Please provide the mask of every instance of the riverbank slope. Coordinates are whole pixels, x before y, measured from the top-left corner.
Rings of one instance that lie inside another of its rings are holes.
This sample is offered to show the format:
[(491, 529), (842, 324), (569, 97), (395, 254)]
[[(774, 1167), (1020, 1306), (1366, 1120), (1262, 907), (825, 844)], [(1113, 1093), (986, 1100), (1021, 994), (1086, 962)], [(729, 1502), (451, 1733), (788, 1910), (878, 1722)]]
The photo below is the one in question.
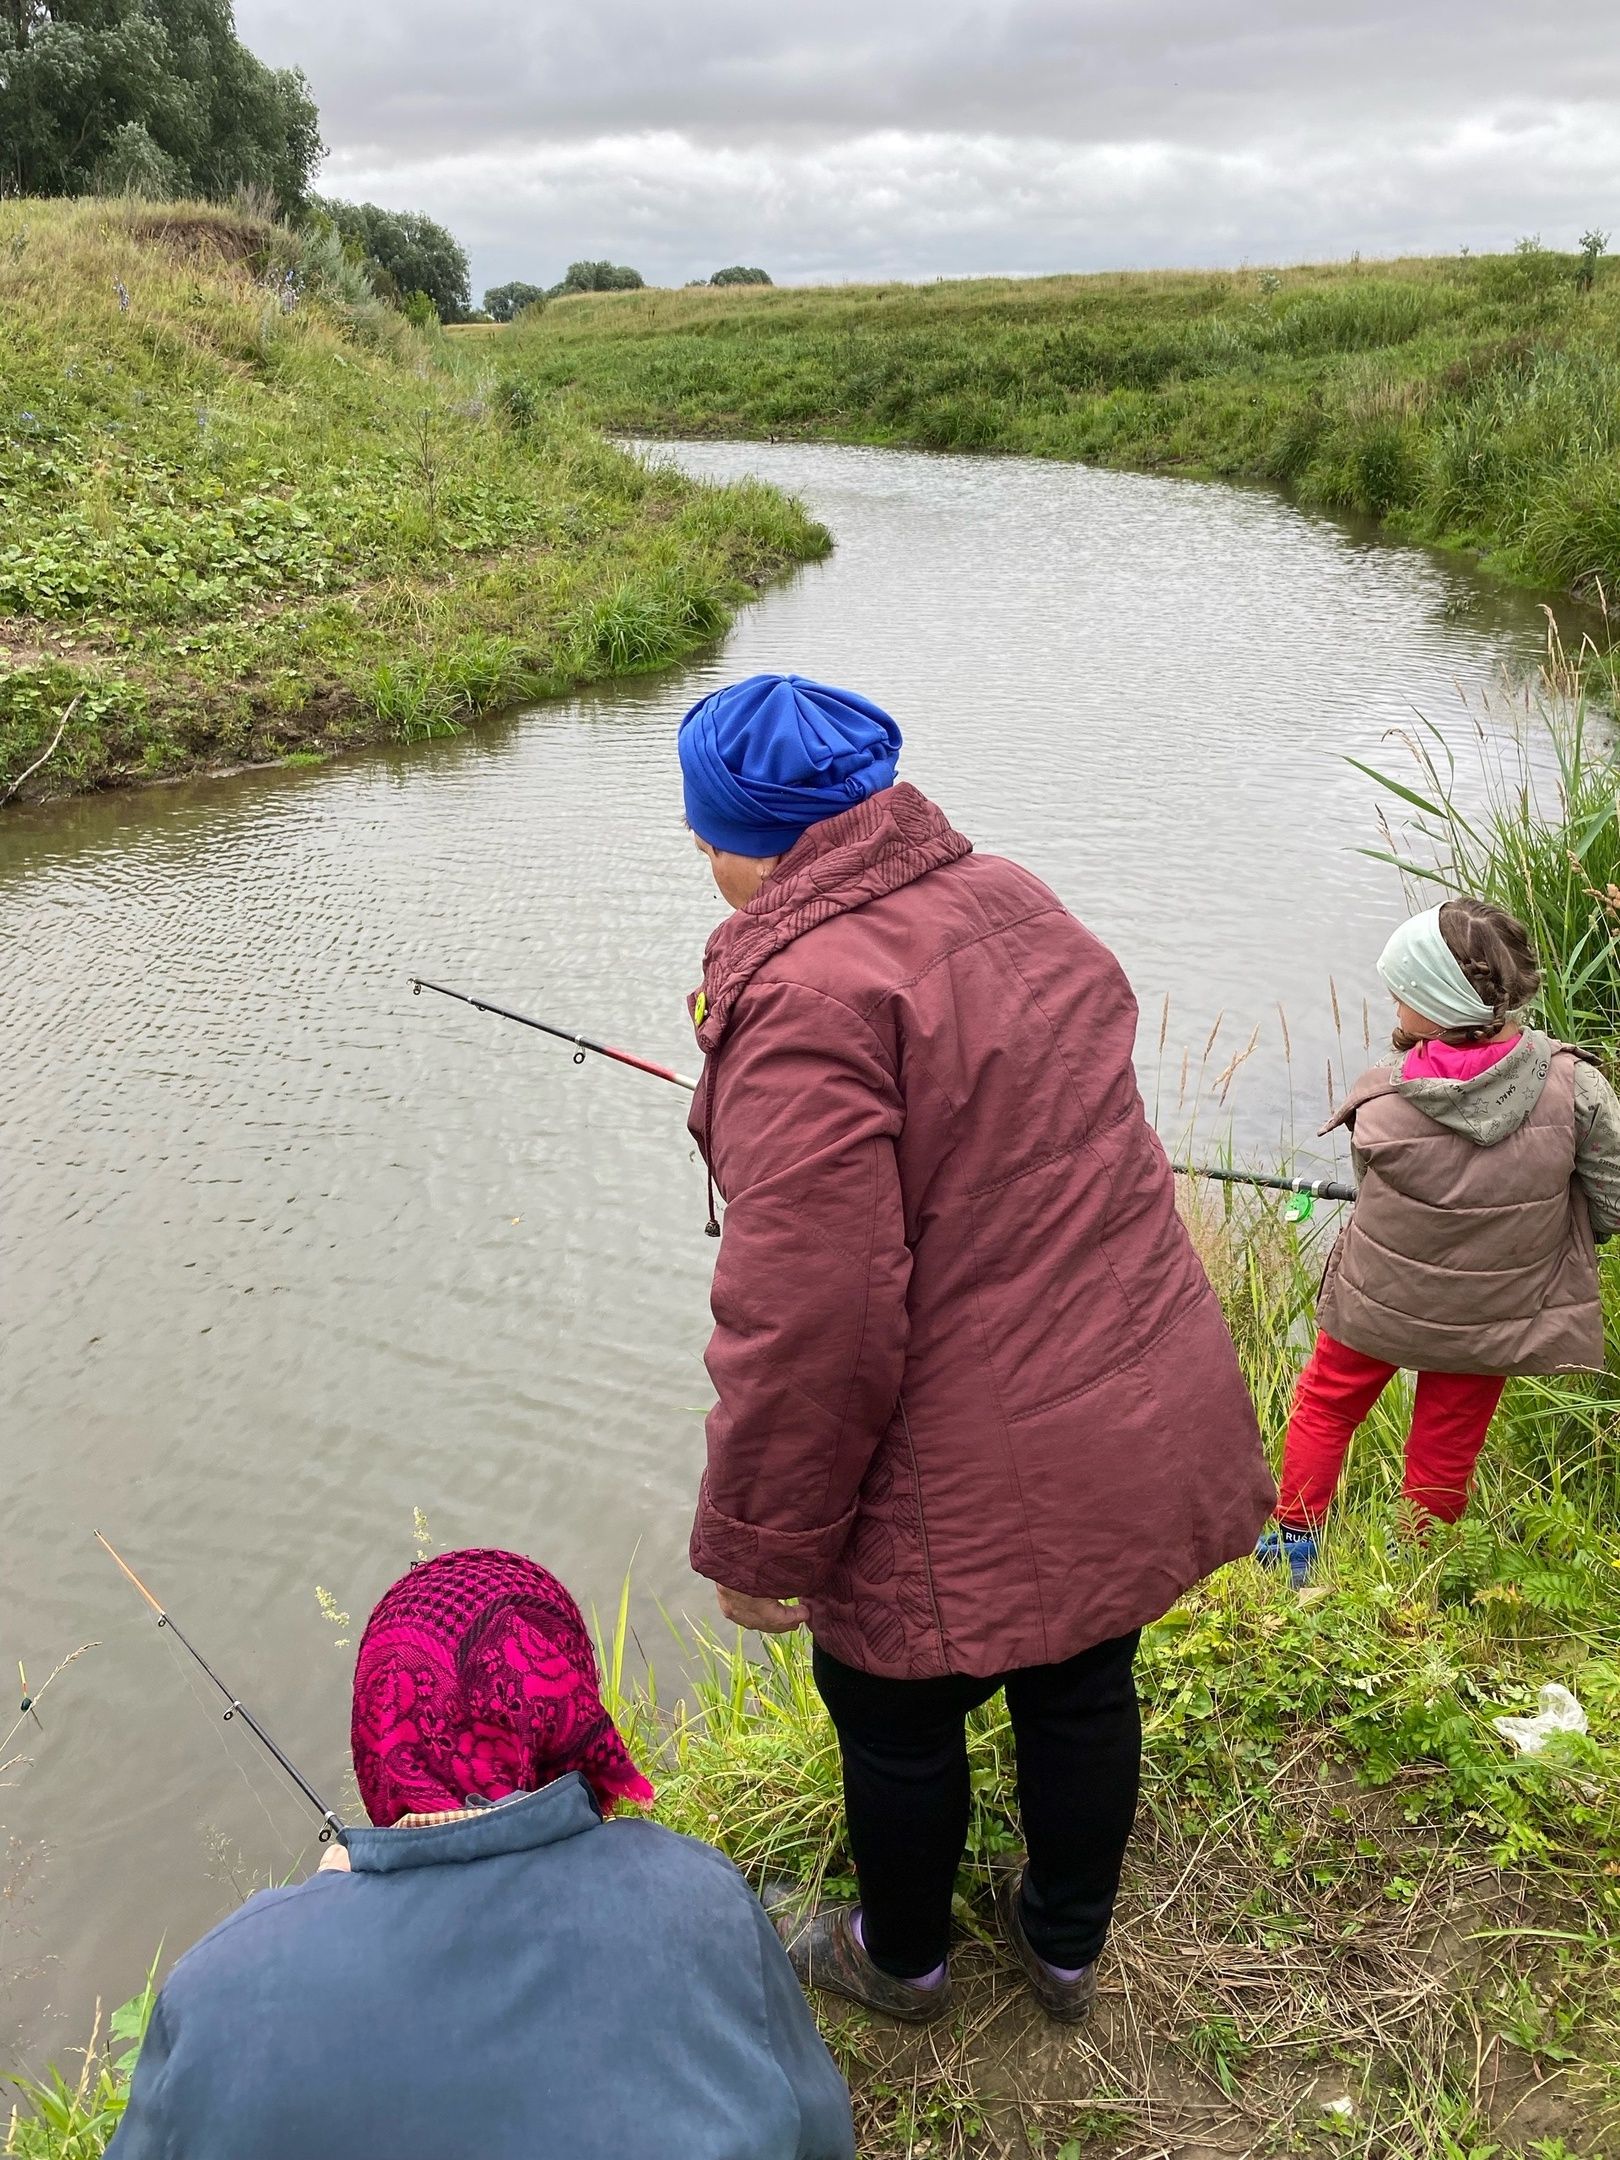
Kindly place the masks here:
[(0, 792), (51, 793), (453, 730), (467, 715), (668, 660), (723, 631), (737, 602), (785, 565), (826, 551), (828, 536), (796, 506), (765, 486), (704, 487), (667, 470), (652, 474), (580, 423), (497, 377), (484, 354), (413, 326), (376, 300), (335, 242), (208, 205), (16, 200), (0, 203), (0, 591)]
[(603, 426), (656, 433), (822, 437), (944, 450), (991, 450), (1283, 485), (1307, 504), (1377, 517), (1394, 536), (1475, 549), (1507, 577), (1596, 597), (1620, 584), (1620, 266), (1526, 245), (1512, 255), (1204, 273), (1143, 273), (826, 288), (711, 288), (574, 296), (479, 344), (508, 374)]

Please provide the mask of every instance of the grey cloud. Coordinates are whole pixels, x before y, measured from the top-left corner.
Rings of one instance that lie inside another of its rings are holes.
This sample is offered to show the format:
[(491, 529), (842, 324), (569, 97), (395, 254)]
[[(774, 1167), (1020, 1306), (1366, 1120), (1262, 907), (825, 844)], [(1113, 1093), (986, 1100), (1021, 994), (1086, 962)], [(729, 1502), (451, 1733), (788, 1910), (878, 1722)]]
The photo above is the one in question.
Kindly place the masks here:
[(705, 0), (675, 8), (647, 1), (467, 0), (450, 8), (420, 0), (363, 0), (337, 9), (308, 0), (239, 0), (241, 32), (267, 57), (300, 62), (312, 78), (332, 141), (421, 156), (512, 139), (569, 139), (668, 127), (702, 140), (761, 141), (781, 129), (858, 134), (882, 127), (1094, 139), (1099, 133), (1227, 144), (1299, 118), (1446, 113), (1505, 98), (1580, 104), (1620, 97), (1620, 52), (1610, 0), (1561, 0), (1556, 31), (1520, 0), (1368, 0), (1337, 6), (1274, 0), (1042, 0), (942, 7), (922, 0), (822, 0), (815, 10), (761, 8), (755, 0)]
[(1353, 145), (1323, 145), (1299, 134), (1233, 153), (1160, 144), (1079, 146), (1040, 140), (887, 133), (786, 153), (758, 148), (713, 148), (672, 135), (617, 138), (517, 152), (484, 152), (402, 168), (339, 164), (330, 179), (339, 192), (431, 206), (462, 234), (491, 275), (554, 276), (571, 254), (608, 254), (635, 262), (653, 282), (676, 283), (731, 259), (762, 260), (781, 281), (1291, 260), (1506, 244), (1527, 229), (1571, 244), (1582, 220), (1620, 199), (1620, 147), (1613, 129), (1566, 113), (1508, 127), (1480, 123), (1410, 143), (1369, 134)]

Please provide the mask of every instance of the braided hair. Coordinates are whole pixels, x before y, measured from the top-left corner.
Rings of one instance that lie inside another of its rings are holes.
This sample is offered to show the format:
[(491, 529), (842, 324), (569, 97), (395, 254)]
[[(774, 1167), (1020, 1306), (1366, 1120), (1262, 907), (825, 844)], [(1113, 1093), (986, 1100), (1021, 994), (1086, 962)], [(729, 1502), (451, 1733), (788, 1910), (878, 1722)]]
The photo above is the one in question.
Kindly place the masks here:
[[(1515, 916), (1485, 901), (1465, 896), (1441, 906), (1438, 923), (1445, 943), (1480, 998), (1492, 1006), (1492, 1019), (1477, 1026), (1445, 1029), (1435, 1039), (1452, 1046), (1471, 1046), (1494, 1038), (1511, 1017), (1528, 1005), (1541, 986), (1541, 973), (1527, 929)], [(1393, 1037), (1394, 1047), (1402, 1052), (1414, 1048), (1418, 1039), (1398, 1028)]]

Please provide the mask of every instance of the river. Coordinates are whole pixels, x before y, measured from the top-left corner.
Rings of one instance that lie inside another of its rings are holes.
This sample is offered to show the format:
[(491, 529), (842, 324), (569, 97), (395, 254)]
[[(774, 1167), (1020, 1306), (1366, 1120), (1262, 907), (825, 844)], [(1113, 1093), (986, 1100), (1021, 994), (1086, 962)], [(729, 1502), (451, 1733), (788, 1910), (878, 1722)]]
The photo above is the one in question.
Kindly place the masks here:
[[(683, 1003), (720, 905), (683, 827), (672, 736), (682, 710), (721, 680), (786, 667), (857, 687), (895, 712), (909, 739), (903, 767), (981, 846), (1018, 855), (1120, 952), (1144, 1006), (1143, 1084), (1171, 1138), (1193, 1112), (1261, 1161), (1320, 1122), (1330, 1058), (1356, 1066), (1374, 956), (1402, 900), (1393, 874), (1357, 851), (1376, 840), (1374, 790), (1345, 757), (1398, 758), (1382, 737), (1425, 713), (1473, 756), (1468, 701), (1534, 659), (1540, 608), (1452, 561), (1298, 511), (1270, 494), (1034, 463), (811, 446), (706, 444), (656, 450), (707, 476), (757, 472), (800, 493), (836, 533), (837, 550), (746, 609), (724, 645), (689, 664), (416, 748), (9, 812), (0, 828), (6, 1309), (0, 1675), (21, 1655), (36, 1687), (61, 1653), (97, 1641), (49, 1690), (0, 1814), (14, 1840), (0, 1922), (6, 2034), (34, 2059), (81, 2040), (97, 1993), (111, 2006), (248, 1890), (308, 1863), (309, 1813), (207, 1694), (89, 1537), (106, 1530), (317, 1785), (344, 1792), (349, 1657), (315, 1601), (317, 1583), (357, 1618), (413, 1554), (413, 1509), (435, 1543), (507, 1543), (535, 1552), (609, 1617), (629, 1568), (639, 1629), (661, 1664), (676, 1658), (656, 1611), (708, 1610), (683, 1558), (702, 1441), (707, 1273), (703, 1186), (675, 1091), (407, 988), (414, 969), (692, 1067)], [(1224, 1110), (1209, 1083), (1259, 1029)], [(1350, 1043), (1335, 1041), (1330, 973)]]

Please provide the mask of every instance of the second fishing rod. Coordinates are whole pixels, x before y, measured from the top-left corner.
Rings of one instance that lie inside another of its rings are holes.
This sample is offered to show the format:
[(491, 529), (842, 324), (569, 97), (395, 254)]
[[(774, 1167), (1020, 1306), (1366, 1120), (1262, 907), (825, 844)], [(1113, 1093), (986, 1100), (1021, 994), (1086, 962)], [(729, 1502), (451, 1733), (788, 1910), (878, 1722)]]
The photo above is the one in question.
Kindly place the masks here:
[[(556, 1022), (538, 1019), (509, 1007), (415, 975), (410, 978), (413, 995), (427, 989), (480, 1011), (527, 1027), (573, 1046), (575, 1063), (583, 1063), (589, 1053), (643, 1072), (693, 1093), (699, 1082), (663, 1065), (569, 1029)], [(1356, 1196), (1354, 1187), (1332, 1179), (1249, 1172), (1225, 1166), (1201, 1166), (1173, 1162), (1172, 1169), (1179, 1175), (1299, 1195), (1309, 1201), (1353, 1202)]]
[(342, 1835), (343, 1825), (339, 1817), (177, 1625), (170, 1613), (100, 1530), (92, 1532), (95, 1539), (155, 1615), (158, 1628), (169, 1631), (229, 1705), (223, 1714), (226, 1722), (238, 1717), (321, 1817), (320, 1843)]

